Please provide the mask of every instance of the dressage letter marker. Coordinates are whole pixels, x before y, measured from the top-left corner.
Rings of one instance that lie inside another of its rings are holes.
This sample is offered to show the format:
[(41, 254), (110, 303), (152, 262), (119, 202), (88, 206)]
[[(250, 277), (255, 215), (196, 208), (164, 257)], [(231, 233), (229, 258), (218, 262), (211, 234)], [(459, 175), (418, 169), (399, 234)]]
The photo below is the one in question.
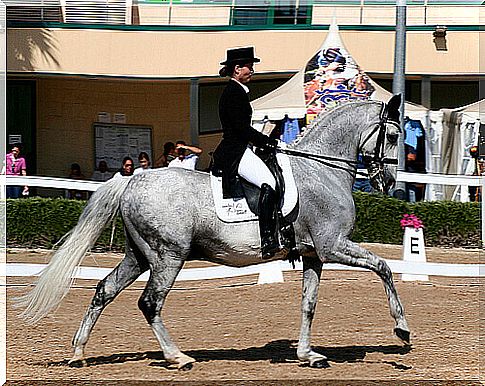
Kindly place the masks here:
[[(406, 227), (405, 229), (403, 245), (403, 261), (426, 263), (426, 258), (425, 247), (423, 231), (421, 228), (417, 229), (410, 227)], [(428, 275), (424, 274), (405, 274), (403, 273), (400, 278), (404, 281), (428, 281), (429, 279)]]

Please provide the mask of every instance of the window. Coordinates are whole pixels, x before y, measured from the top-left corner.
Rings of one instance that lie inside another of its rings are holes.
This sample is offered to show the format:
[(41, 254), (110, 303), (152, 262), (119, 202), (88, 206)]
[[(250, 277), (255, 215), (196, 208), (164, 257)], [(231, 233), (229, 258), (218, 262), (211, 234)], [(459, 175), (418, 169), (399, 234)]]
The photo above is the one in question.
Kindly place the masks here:
[(235, 0), (233, 12), (232, 17), (232, 25), (266, 25), (267, 23), (269, 11), (269, 1), (253, 0)]
[(298, 2), (298, 5), (296, 0), (275, 0), (274, 15), (273, 24), (308, 24), (309, 7), (306, 2)]
[(311, 8), (309, 0), (235, 0), (232, 18), (232, 25), (295, 25), (300, 24), (307, 25), (311, 23)]

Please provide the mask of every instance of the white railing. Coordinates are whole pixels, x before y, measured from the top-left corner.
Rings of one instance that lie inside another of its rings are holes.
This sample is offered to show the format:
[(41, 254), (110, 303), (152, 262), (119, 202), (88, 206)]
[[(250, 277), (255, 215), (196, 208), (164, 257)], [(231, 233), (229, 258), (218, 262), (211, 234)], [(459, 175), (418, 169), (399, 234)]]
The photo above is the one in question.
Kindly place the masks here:
[[(270, 268), (272, 272), (295, 271), (302, 271), (302, 262), (296, 263), (294, 269), (289, 262), (281, 261), (275, 261), (256, 265), (238, 268), (223, 266), (219, 266), (200, 268), (190, 268), (182, 269), (180, 273), (177, 277), (176, 281), (190, 281), (214, 279), (221, 279), (252, 275), (260, 275), (265, 268)], [(394, 274), (404, 274), (438, 276), (451, 277), (485, 277), (485, 264), (455, 264), (420, 262), (414, 262), (388, 259), (384, 259)], [(21, 277), (38, 276), (42, 270), (48, 265), (44, 264), (34, 264), (8, 263), (6, 266), (6, 277)], [(113, 268), (87, 267), (82, 266), (77, 268), (73, 275), (73, 279), (100, 280), (107, 276)], [(328, 263), (323, 265), (323, 270), (340, 270), (368, 272), (366, 269), (331, 263)], [(137, 281), (147, 281), (150, 273), (146, 272), (137, 279)], [(267, 280), (266, 283), (275, 282), (274, 280)], [(257, 281), (261, 284), (261, 280)]]
[[(71, 179), (50, 177), (38, 176), (7, 176), (6, 181), (0, 181), (0, 185), (15, 186), (23, 186), (51, 188), (75, 190), (88, 191), (95, 191), (104, 183), (87, 180), (75, 180)], [(5, 176), (1, 176), (4, 180), (5, 180)]]

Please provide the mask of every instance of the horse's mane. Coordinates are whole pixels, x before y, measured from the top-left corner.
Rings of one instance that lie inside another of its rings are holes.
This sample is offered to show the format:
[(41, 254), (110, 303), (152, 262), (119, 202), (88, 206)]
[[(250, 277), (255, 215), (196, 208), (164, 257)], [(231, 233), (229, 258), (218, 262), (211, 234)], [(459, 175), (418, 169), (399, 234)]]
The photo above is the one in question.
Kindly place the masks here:
[(351, 101), (345, 100), (339, 101), (330, 109), (325, 109), (320, 111), (317, 116), (313, 119), (309, 125), (300, 132), (297, 137), (291, 144), (291, 146), (297, 145), (308, 135), (317, 127), (320, 127), (326, 120), (330, 119), (333, 115), (346, 108), (350, 106), (360, 106), (366, 104), (382, 103), (382, 102), (371, 100), (353, 100)]

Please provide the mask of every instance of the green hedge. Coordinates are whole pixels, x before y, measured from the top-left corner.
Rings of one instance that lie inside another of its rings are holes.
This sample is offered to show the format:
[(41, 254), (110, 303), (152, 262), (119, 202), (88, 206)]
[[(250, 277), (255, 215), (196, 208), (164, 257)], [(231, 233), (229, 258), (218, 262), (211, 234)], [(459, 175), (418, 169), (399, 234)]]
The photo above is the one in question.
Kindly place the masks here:
[[(7, 246), (25, 247), (29, 248), (36, 247), (51, 248), (61, 237), (75, 226), (82, 211), (87, 201), (72, 200), (57, 198), (29, 198), (27, 199), (8, 199), (6, 206), (7, 228)], [(121, 218), (117, 218), (113, 242), (114, 250), (121, 250), (124, 245), (124, 233)], [(111, 236), (112, 227), (108, 226), (103, 232), (95, 245), (95, 249), (105, 250), (109, 248)]]
[[(426, 246), (443, 246), (478, 247), (480, 243), (480, 207), (478, 203), (462, 203), (445, 201), (435, 202), (421, 202), (413, 204), (383, 196), (363, 193), (355, 193), (354, 198), (356, 206), (357, 217), (352, 239), (357, 242), (367, 242), (397, 244), (402, 244), (403, 231), (400, 227), (400, 220), (405, 213), (414, 213), (424, 222)], [(51, 248), (62, 236), (76, 225), (79, 216), (86, 202), (56, 198), (30, 198), (26, 199), (7, 200), (7, 245), (11, 247), (18, 246), (30, 248), (35, 247)], [(113, 243), (114, 250), (122, 250), (124, 245), (124, 235), (121, 219), (117, 218)], [(108, 226), (98, 240), (95, 249), (102, 250), (109, 248), (112, 226)]]
[(403, 214), (414, 214), (423, 221), (426, 246), (473, 247), (479, 247), (481, 243), (480, 231), (481, 227), (480, 212), (480, 203), (464, 203), (448, 201), (425, 202), (411, 203), (383, 196), (363, 193), (355, 193), (354, 198), (356, 209), (356, 223), (352, 239), (357, 242), (373, 242), (395, 244), (402, 244), (403, 232), (399, 225)]

